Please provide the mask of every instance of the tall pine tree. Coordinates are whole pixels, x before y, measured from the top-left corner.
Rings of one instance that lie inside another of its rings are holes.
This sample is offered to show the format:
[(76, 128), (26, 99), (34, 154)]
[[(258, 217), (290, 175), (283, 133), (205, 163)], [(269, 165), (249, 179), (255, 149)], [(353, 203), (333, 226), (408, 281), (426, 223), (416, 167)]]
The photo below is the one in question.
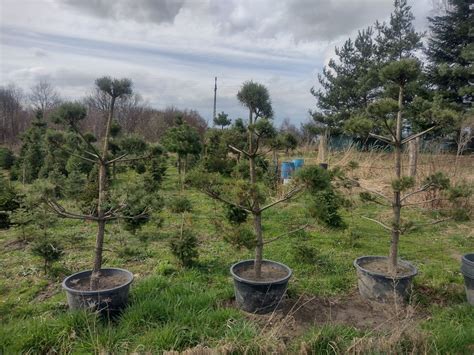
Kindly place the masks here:
[(467, 109), (472, 104), (473, 98), (473, 86), (469, 84), (470, 70), (472, 73), (472, 65), (474, 50), (474, 45), (469, 33), (474, 21), (471, 12), (469, 8), (470, 0), (449, 0), (447, 9), (445, 13), (441, 15), (428, 18), (430, 25), (430, 35), (426, 52), (427, 58), (429, 62), (428, 69), (428, 75), (429, 79), (437, 93), (441, 96), (443, 100), (450, 103), (451, 108), (463, 111)]
[(337, 134), (342, 132), (344, 124), (354, 112), (364, 111), (369, 103), (373, 100), (376, 94), (374, 88), (378, 86), (378, 75), (372, 70), (375, 64), (375, 47), (373, 37), (373, 29), (370, 27), (359, 32), (355, 40), (348, 39), (341, 48), (335, 48), (336, 58), (331, 58), (327, 66), (323, 69), (323, 73), (318, 75), (318, 80), (321, 86), (318, 90), (312, 87), (311, 92), (317, 100), (317, 110), (312, 112), (313, 119), (332, 134)]

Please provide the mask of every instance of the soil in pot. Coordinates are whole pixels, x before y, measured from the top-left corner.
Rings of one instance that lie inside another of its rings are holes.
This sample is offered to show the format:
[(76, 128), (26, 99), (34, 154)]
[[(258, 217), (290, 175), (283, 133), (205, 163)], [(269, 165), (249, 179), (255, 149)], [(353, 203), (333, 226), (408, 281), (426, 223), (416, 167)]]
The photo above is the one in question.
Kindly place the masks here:
[[(128, 282), (129, 278), (125, 275), (121, 274), (115, 274), (113, 275), (103, 275), (99, 277), (98, 287), (97, 290), (106, 290), (118, 287)], [(83, 278), (79, 278), (70, 280), (69, 287), (75, 290), (82, 291), (90, 291), (90, 277)]]
[(273, 265), (263, 263), (261, 270), (261, 277), (257, 278), (255, 274), (254, 265), (248, 265), (237, 270), (235, 274), (244, 279), (253, 281), (257, 281), (270, 282), (276, 280), (280, 280), (288, 275), (287, 271)]
[[(373, 260), (363, 264), (364, 269), (389, 276), (393, 276), (389, 271), (389, 265), (387, 260)], [(396, 275), (394, 276), (398, 277), (408, 275), (412, 270), (412, 269), (406, 266), (402, 265), (398, 264), (400, 265), (397, 265)]]

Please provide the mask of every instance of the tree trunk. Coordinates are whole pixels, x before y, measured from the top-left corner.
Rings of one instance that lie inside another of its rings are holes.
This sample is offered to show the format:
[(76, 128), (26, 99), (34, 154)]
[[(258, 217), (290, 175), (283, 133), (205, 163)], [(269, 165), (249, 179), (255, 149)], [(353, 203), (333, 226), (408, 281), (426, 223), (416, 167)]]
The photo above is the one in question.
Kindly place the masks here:
[(409, 162), (409, 176), (412, 177), (416, 177), (417, 169), (417, 165), (419, 150), (419, 138), (417, 138), (410, 141), (408, 146)]
[(107, 122), (102, 153), (102, 158), (99, 162), (99, 177), (98, 181), (99, 185), (97, 208), (98, 224), (98, 230), (96, 239), (95, 250), (94, 265), (90, 281), (90, 286), (91, 290), (97, 289), (100, 276), (100, 272), (102, 265), (102, 258), (104, 238), (105, 233), (104, 204), (106, 202), (107, 194), (107, 172), (106, 161), (108, 152), (110, 129), (112, 122), (114, 110), (115, 97), (112, 97), (109, 114)]
[(255, 214), (254, 215), (254, 227), (256, 235), (256, 239), (255, 258), (254, 265), (255, 275), (257, 279), (261, 278), (261, 268), (263, 257), (263, 235), (262, 230), (261, 213), (257, 213)]
[(318, 150), (318, 162), (321, 163), (326, 163), (327, 153), (328, 132), (329, 134), (328, 129), (326, 129), (320, 138)]
[[(256, 174), (256, 163), (255, 165), (256, 150), (254, 153), (253, 140), (253, 131), (249, 128), (248, 139), (249, 151), (250, 155), (249, 159), (250, 179), (252, 199), (253, 206), (252, 211), (253, 216), (254, 220), (254, 228), (256, 236), (255, 259), (254, 264), (254, 268), (255, 276), (258, 280), (261, 276), (261, 269), (263, 254), (263, 241), (262, 228), (261, 215), (260, 208), (256, 192), (257, 183)], [(249, 113), (249, 126), (253, 126), (253, 118), (252, 111), (250, 108)]]
[[(400, 234), (401, 206), (401, 194), (399, 190), (395, 190), (393, 194), (393, 200), (392, 204), (393, 212), (393, 219), (391, 235), (391, 241), (389, 259), (389, 273), (394, 276), (396, 275), (398, 260), (398, 246)], [(403, 97), (403, 86), (399, 86), (398, 110), (396, 126), (395, 149), (395, 167), (396, 179), (400, 181), (401, 175), (401, 162), (402, 150), (401, 141), (402, 119)]]

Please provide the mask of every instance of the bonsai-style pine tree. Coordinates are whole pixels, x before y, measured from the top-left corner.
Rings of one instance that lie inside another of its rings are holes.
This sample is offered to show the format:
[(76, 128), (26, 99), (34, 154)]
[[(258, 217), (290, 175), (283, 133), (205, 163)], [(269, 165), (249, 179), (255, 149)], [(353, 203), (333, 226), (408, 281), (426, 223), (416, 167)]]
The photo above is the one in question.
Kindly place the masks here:
[(238, 100), (247, 108), (249, 113), (248, 124), (246, 128), (247, 136), (247, 147), (241, 149), (229, 143), (229, 148), (247, 159), (249, 171), (249, 177), (248, 181), (233, 184), (235, 193), (238, 199), (236, 203), (225, 196), (220, 189), (220, 181), (215, 174), (188, 177), (190, 181), (196, 185), (205, 193), (211, 197), (231, 206), (238, 211), (243, 211), (252, 215), (255, 237), (254, 245), (255, 251), (254, 272), (257, 279), (261, 278), (261, 273), (264, 245), (269, 242), (278, 239), (279, 237), (264, 241), (262, 226), (262, 213), (272, 207), (295, 196), (303, 188), (299, 186), (291, 187), (282, 198), (264, 205), (266, 199), (262, 188), (257, 179), (257, 161), (261, 156), (261, 147), (264, 140), (275, 136), (276, 132), (270, 121), (273, 115), (272, 107), (267, 87), (252, 81), (247, 81), (243, 85), (237, 95)]
[(221, 112), (215, 117), (213, 121), (215, 126), (221, 126), (222, 131), (224, 128), (225, 127), (230, 125), (231, 124), (231, 120), (232, 119), (228, 118), (228, 114)]
[(67, 211), (57, 202), (52, 199), (47, 199), (48, 205), (59, 215), (63, 217), (84, 220), (90, 220), (97, 223), (97, 232), (95, 248), (93, 269), (90, 280), (90, 288), (93, 290), (97, 289), (101, 273), (103, 248), (106, 222), (117, 219), (139, 219), (148, 215), (146, 210), (134, 216), (127, 215), (123, 213), (127, 207), (126, 203), (111, 207), (109, 197), (108, 168), (115, 163), (121, 163), (144, 159), (144, 157), (127, 158), (128, 152), (114, 158), (109, 158), (109, 145), (116, 101), (125, 95), (130, 95), (132, 91), (132, 82), (128, 79), (113, 79), (109, 77), (103, 77), (96, 80), (96, 87), (109, 98), (109, 109), (106, 124), (105, 135), (102, 140), (102, 150), (97, 149), (78, 128), (79, 122), (86, 117), (86, 108), (78, 103), (63, 103), (54, 114), (54, 121), (65, 124), (73, 131), (80, 136), (87, 147), (81, 154), (71, 153), (80, 159), (98, 165), (97, 200), (94, 211), (87, 215)]
[(422, 132), (403, 138), (402, 133), (404, 118), (404, 95), (405, 89), (409, 82), (415, 80), (420, 72), (420, 65), (416, 59), (403, 59), (389, 64), (381, 70), (380, 79), (387, 84), (388, 90), (398, 89), (398, 102), (390, 98), (383, 98), (369, 105), (367, 112), (374, 122), (374, 126), (387, 134), (383, 135), (371, 133), (373, 137), (393, 146), (395, 159), (394, 166), (395, 178), (392, 182), (393, 196), (390, 198), (379, 192), (367, 189), (369, 193), (361, 194), (365, 199), (375, 201), (382, 198), (381, 204), (392, 207), (393, 214), (392, 223), (388, 225), (380, 221), (368, 218), (382, 226), (391, 233), (391, 239), (388, 269), (390, 275), (396, 275), (398, 262), (398, 246), (401, 233), (406, 230), (408, 225), (402, 224), (401, 213), (403, 207), (411, 204), (406, 201), (414, 195), (433, 188), (447, 188), (448, 181), (441, 175), (434, 175), (426, 180), (424, 185), (413, 191), (403, 194), (403, 192), (408, 191), (414, 187), (414, 178), (402, 175), (402, 153), (403, 145), (423, 135), (432, 130), (434, 126), (429, 128)]

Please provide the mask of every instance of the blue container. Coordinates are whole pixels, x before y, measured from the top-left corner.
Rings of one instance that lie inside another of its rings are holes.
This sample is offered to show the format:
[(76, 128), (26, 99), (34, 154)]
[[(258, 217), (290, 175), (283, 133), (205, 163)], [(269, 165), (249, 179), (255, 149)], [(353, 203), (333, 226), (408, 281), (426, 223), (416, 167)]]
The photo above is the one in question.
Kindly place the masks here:
[(293, 162), (282, 162), (281, 167), (281, 178), (283, 179), (287, 179), (291, 177), (291, 175), (295, 169), (295, 166)]
[(296, 171), (303, 167), (304, 163), (304, 159), (295, 159), (293, 160), (294, 166)]

